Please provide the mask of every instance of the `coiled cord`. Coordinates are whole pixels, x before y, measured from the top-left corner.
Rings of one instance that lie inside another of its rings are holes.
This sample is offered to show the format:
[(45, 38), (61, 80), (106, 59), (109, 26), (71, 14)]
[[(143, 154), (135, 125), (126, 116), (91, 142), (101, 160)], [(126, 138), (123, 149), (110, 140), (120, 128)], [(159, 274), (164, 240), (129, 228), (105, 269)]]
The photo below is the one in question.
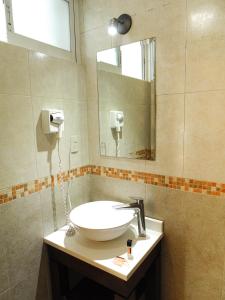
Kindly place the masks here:
[[(70, 185), (71, 183), (69, 179), (68, 184), (68, 186), (66, 196), (65, 193), (65, 187), (63, 178), (62, 165), (62, 161), (60, 153), (60, 141), (58, 138), (57, 143), (58, 153), (59, 171), (60, 179), (59, 177), (60, 189), (62, 198), (64, 206), (64, 212), (66, 219), (66, 225), (68, 225), (67, 235), (70, 236), (74, 235), (75, 233), (75, 229), (71, 222), (70, 221), (69, 214), (72, 208), (70, 196)], [(69, 173), (71, 167), (70, 152), (69, 154)]]

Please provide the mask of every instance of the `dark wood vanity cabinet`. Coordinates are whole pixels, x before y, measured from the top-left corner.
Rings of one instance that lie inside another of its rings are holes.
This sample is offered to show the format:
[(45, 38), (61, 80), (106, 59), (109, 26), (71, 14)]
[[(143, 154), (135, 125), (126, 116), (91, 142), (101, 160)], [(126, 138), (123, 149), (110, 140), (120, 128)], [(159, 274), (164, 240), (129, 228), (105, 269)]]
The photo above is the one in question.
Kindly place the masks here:
[(133, 274), (127, 282), (98, 268), (93, 266), (47, 244), (49, 259), (53, 300), (136, 300), (160, 300), (160, 254), (161, 245), (160, 241)]

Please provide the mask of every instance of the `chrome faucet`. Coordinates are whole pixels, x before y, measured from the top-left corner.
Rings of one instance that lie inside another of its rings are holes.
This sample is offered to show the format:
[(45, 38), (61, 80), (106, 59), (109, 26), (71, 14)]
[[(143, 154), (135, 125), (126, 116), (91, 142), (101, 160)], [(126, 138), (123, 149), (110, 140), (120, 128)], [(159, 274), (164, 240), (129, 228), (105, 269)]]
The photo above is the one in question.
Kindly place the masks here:
[(130, 198), (133, 200), (135, 200), (135, 202), (128, 204), (112, 206), (117, 209), (134, 209), (137, 215), (138, 227), (138, 232), (140, 237), (145, 237), (146, 235), (145, 217), (144, 208), (144, 199), (139, 197), (134, 197), (132, 196), (128, 198)]

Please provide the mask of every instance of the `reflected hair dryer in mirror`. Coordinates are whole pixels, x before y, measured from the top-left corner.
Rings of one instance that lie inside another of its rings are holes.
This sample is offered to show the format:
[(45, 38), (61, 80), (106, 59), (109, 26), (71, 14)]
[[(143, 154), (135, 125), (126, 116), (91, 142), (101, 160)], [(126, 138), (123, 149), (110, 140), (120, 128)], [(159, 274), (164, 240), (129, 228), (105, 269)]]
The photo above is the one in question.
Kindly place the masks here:
[(124, 125), (124, 115), (123, 111), (110, 111), (110, 125), (111, 129), (115, 129), (117, 131), (115, 132), (120, 132), (122, 128)]
[(123, 111), (110, 111), (110, 124), (111, 130), (115, 130), (116, 135), (115, 133), (116, 151), (116, 157), (118, 157), (120, 153), (119, 147), (120, 133), (121, 132), (124, 125), (124, 115)]

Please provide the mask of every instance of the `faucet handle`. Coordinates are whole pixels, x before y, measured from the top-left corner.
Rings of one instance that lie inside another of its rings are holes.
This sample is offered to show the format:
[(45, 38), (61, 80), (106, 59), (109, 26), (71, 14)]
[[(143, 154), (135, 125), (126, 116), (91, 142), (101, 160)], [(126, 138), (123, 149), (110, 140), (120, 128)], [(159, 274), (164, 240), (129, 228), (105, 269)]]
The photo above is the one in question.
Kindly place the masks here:
[(135, 200), (135, 202), (139, 203), (143, 203), (144, 201), (145, 200), (141, 197), (137, 196), (129, 196), (130, 199)]

